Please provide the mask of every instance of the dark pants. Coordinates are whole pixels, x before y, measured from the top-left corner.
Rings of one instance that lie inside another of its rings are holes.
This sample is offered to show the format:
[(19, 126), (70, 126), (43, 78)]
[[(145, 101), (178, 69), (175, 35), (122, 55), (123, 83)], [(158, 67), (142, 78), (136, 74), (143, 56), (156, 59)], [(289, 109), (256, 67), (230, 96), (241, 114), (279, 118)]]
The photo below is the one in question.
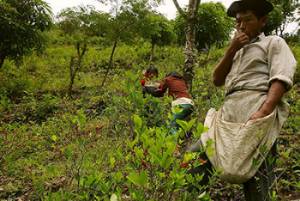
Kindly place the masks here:
[(243, 184), (244, 188), (244, 192), (245, 198), (246, 201), (271, 201), (272, 189), (275, 178), (275, 176), (274, 169), (277, 156), (276, 143), (275, 143), (271, 149), (266, 159), (262, 164), (255, 176)]
[[(266, 159), (261, 166), (255, 176), (243, 184), (245, 199), (247, 201), (271, 201), (273, 183), (275, 179), (275, 175), (273, 170), (275, 165), (276, 159), (276, 142), (271, 149)], [(212, 170), (212, 165), (209, 161), (205, 153), (200, 156), (203, 160), (207, 160), (207, 162), (203, 165), (190, 170), (187, 172), (193, 175), (196, 174), (203, 174), (204, 176), (199, 185), (203, 186), (208, 184), (210, 178), (212, 174), (213, 168)], [(188, 189), (190, 190), (193, 188), (191, 187)]]

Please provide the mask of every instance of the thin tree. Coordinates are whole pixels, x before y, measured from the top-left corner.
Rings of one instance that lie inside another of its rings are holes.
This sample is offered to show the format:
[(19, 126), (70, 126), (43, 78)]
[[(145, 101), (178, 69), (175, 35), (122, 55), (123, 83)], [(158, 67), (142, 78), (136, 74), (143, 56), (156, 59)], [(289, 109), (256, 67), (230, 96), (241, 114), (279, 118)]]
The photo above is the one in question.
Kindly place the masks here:
[(110, 35), (110, 40), (113, 41), (113, 44), (109, 60), (108, 65), (105, 72), (104, 77), (100, 86), (100, 90), (103, 88), (108, 76), (110, 71), (113, 69), (114, 63), (113, 61), (115, 52), (117, 47), (117, 45), (124, 34), (129, 33), (130, 31), (131, 26), (134, 24), (135, 20), (131, 18), (133, 17), (128, 13), (122, 13), (117, 16), (117, 17), (112, 19), (112, 27)]
[(300, 2), (299, 0), (270, 0), (274, 6), (276, 8), (270, 14), (269, 21), (273, 26), (276, 25), (274, 28), (277, 35), (283, 36), (287, 26), (289, 23), (294, 22), (296, 21), (296, 17), (295, 12), (296, 12), (298, 8), (299, 10)]
[(113, 63), (114, 56), (117, 46), (120, 41), (126, 41), (134, 38), (137, 33), (136, 24), (139, 24), (138, 21), (143, 20), (149, 8), (148, 1), (146, 0), (136, 0), (138, 1), (132, 0), (97, 0), (103, 4), (108, 4), (111, 6), (111, 10), (110, 29), (107, 35), (107, 39), (113, 42), (112, 50), (110, 56), (107, 68), (104, 77), (100, 86), (100, 90), (103, 88), (108, 77), (109, 73), (114, 67), (114, 61)]
[(146, 13), (145, 18), (144, 20), (140, 20), (140, 24), (136, 24), (137, 28), (136, 28), (139, 33), (141, 37), (147, 40), (151, 43), (150, 55), (149, 60), (149, 65), (150, 63), (151, 65), (154, 60), (155, 54), (155, 47), (158, 46), (162, 46), (171, 44), (174, 40), (175, 38), (175, 34), (173, 30), (173, 26), (169, 20), (162, 15), (152, 11), (150, 11)]
[(70, 72), (70, 81), (68, 91), (69, 96), (71, 97), (72, 95), (73, 90), (73, 86), (75, 79), (76, 76), (79, 70), (81, 69), (82, 65), (82, 61), (87, 49), (87, 45), (84, 43), (83, 47), (81, 47), (81, 43), (79, 42), (77, 42), (76, 46), (77, 54), (76, 56), (72, 56), (70, 60), (70, 64), (69, 68)]

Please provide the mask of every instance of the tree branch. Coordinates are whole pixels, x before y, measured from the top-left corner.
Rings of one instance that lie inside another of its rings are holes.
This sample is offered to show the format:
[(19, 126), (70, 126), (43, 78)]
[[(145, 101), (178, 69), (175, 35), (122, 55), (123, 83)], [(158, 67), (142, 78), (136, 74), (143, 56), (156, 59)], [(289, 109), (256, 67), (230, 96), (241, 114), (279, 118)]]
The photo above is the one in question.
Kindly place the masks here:
[(177, 0), (173, 0), (173, 2), (177, 10), (180, 14), (181, 15), (186, 19), (187, 15), (186, 14), (183, 10), (178, 3), (178, 1)]
[(199, 7), (200, 2), (201, 4), (201, 0), (196, 0), (195, 4), (196, 2), (195, 9), (195, 16), (197, 14)]
[(188, 10), (188, 17), (193, 20), (196, 18), (199, 6), (201, 0), (191, 0), (189, 1)]

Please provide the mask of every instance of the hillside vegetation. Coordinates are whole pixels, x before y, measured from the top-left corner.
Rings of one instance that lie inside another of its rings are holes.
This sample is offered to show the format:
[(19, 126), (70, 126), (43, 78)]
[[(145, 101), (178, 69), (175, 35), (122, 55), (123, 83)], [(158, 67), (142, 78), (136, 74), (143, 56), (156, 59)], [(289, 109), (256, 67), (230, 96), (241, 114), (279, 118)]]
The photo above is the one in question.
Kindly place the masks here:
[[(70, 57), (77, 54), (73, 45), (52, 44), (42, 53), (34, 53), (24, 58), (23, 62), (5, 61), (0, 73), (0, 200), (152, 200), (241, 200), (243, 196), (241, 186), (222, 183), (216, 177), (208, 187), (198, 187), (204, 190), (201, 195), (186, 190), (186, 182), (196, 182), (186, 174), (187, 169), (180, 164), (187, 159), (174, 156), (176, 145), (172, 136), (165, 136), (170, 109), (169, 98), (143, 98), (139, 82), (143, 69), (147, 68), (151, 44), (142, 41), (137, 45), (120, 44), (116, 52), (112, 69), (107, 69), (111, 48), (100, 48), (96, 46), (89, 46), (82, 62), (82, 66), (75, 80), (71, 97), (68, 94), (70, 75)], [(275, 187), (278, 192), (273, 195), (274, 200), (292, 200), (300, 197), (300, 66), (298, 62), (294, 86), (285, 98), (291, 106), (290, 114), (278, 141), (278, 155)], [(212, 48), (209, 52), (199, 54), (195, 74), (192, 93), (196, 106), (191, 121), (184, 124), (182, 132), (194, 131), (190, 141), (195, 141), (205, 129), (202, 124), (209, 107), (219, 107), (224, 97), (223, 90), (213, 86), (211, 79), (211, 71), (224, 53), (224, 49)], [(184, 62), (182, 47), (173, 46), (157, 47), (153, 60), (160, 71), (160, 79), (169, 71), (180, 69)], [(298, 61), (300, 60), (300, 45), (290, 45)], [(152, 115), (147, 115), (143, 105), (150, 102), (154, 111)], [(108, 78), (102, 87), (104, 76), (108, 71)], [(193, 165), (201, 162), (195, 160)]]

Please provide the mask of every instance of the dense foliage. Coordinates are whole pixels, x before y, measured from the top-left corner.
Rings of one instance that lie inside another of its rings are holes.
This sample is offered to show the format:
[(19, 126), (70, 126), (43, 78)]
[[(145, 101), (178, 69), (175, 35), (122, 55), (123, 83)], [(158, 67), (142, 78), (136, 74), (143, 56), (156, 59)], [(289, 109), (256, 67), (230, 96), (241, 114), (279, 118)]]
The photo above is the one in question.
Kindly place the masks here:
[(0, 69), (6, 57), (17, 58), (29, 52), (33, 49), (41, 49), (44, 43), (44, 38), (41, 32), (49, 28), (52, 22), (50, 9), (48, 5), (44, 1), (38, 0), (4, 0), (0, 2), (0, 14), (1, 12), (0, 21)]
[(82, 36), (88, 36), (86, 37), (96, 36), (103, 37), (108, 34), (109, 26), (110, 15), (108, 13), (104, 13), (96, 11), (94, 7), (88, 6), (90, 7), (80, 7), (68, 8), (63, 10), (59, 13), (57, 17), (58, 19), (58, 24), (61, 30), (66, 34), (73, 35), (82, 33)]
[[(275, 8), (273, 12), (271, 14), (271, 24), (274, 26), (272, 30), (269, 31), (271, 31), (275, 30), (276, 34), (278, 34), (282, 36), (284, 31), (286, 31), (286, 30), (288, 23), (289, 23), (295, 20), (295, 16), (294, 13), (296, 10), (300, 5), (300, 1), (298, 0), (271, 0)], [(273, 25), (277, 24), (276, 25), (276, 26)]]

